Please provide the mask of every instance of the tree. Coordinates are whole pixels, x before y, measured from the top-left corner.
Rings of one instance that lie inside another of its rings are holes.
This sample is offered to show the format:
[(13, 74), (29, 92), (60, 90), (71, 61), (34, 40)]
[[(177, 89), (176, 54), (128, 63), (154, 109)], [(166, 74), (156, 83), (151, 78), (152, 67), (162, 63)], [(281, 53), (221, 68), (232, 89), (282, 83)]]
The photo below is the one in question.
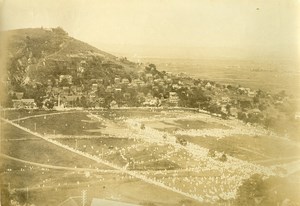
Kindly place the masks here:
[(228, 104), (226, 106), (226, 110), (229, 115), (232, 114), (230, 112), (231, 106), (232, 105)]
[(227, 161), (227, 157), (226, 154), (224, 154), (220, 157), (220, 161), (224, 162)]
[(248, 179), (244, 181), (242, 185), (238, 188), (237, 195), (236, 204), (239, 205), (248, 206), (257, 205), (256, 201), (257, 202), (259, 202), (261, 199), (262, 198), (266, 196), (266, 192), (267, 186), (264, 182), (262, 176), (258, 174), (254, 174)]
[(243, 121), (246, 122), (247, 120), (247, 115), (243, 112), (238, 112), (237, 117), (238, 119)]
[(80, 100), (80, 105), (85, 108), (87, 108), (88, 107), (87, 102), (87, 100), (85, 96), (82, 96)]
[(75, 102), (75, 106), (80, 107), (82, 106), (80, 101), (79, 97), (77, 97)]
[(10, 205), (10, 201), (11, 197), (9, 196), (11, 196), (9, 191), (8, 189), (8, 185), (4, 184), (6, 185), (3, 184), (1, 187), (1, 201), (0, 203), (3, 205)]
[(45, 106), (49, 109), (53, 109), (54, 105), (55, 104), (51, 101), (49, 100), (45, 102)]
[(60, 81), (60, 86), (69, 86), (69, 84), (68, 80), (64, 78), (65, 79), (62, 79), (61, 83)]
[(276, 125), (277, 119), (278, 118), (272, 117), (268, 117), (264, 120), (264, 124), (266, 128), (275, 128), (277, 124)]
[(215, 157), (216, 156), (215, 151), (214, 149), (209, 149), (208, 156), (211, 157)]
[[(299, 192), (296, 188), (298, 187), (298, 183), (294, 181), (294, 177), (286, 176), (288, 177), (283, 178), (276, 176), (272, 176), (266, 179), (262, 175), (258, 174), (254, 174), (248, 179), (246, 179), (238, 189), (237, 193), (237, 197), (235, 202), (237, 206), (243, 205), (247, 206), (258, 205), (265, 206), (265, 205), (269, 206), (278, 205), (298, 205), (297, 203), (300, 201)], [(285, 204), (288, 202), (290, 204)]]
[(7, 96), (6, 94), (6, 98), (4, 95), (3, 99), (2, 97), (0, 101), (1, 101), (1, 105), (2, 105), (7, 108), (9, 108), (13, 107), (13, 104), (12, 97), (9, 93)]
[(156, 65), (154, 64), (149, 64), (149, 65), (145, 67), (145, 68), (147, 72), (156, 71)]
[(57, 34), (60, 35), (66, 36), (69, 34), (60, 27), (55, 27), (57, 28), (53, 28), (52, 31)]
[(42, 108), (44, 104), (43, 103), (43, 98), (41, 97), (35, 99), (36, 104), (39, 109), (43, 109)]
[(216, 114), (220, 113), (221, 109), (217, 104), (214, 103), (208, 106), (208, 111), (212, 113), (218, 113)]

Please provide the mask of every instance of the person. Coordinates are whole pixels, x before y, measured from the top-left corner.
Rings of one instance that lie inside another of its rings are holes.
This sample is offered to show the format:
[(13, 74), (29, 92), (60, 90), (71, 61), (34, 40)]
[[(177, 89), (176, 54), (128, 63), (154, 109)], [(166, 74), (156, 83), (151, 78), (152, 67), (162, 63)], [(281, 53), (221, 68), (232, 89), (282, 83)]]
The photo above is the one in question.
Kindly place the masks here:
[(224, 162), (227, 161), (227, 157), (225, 153), (224, 152), (220, 159), (220, 161)]

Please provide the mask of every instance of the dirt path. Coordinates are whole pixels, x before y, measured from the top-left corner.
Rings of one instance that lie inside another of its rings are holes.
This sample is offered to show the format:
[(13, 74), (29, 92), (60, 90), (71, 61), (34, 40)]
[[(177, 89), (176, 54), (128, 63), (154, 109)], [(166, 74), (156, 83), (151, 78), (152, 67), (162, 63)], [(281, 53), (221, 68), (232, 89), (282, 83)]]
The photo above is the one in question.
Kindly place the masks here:
[(119, 173), (119, 171), (115, 170), (92, 169), (90, 168), (82, 168), (68, 167), (52, 165), (45, 164), (33, 162), (32, 161), (28, 161), (13, 157), (7, 155), (2, 153), (0, 153), (0, 157), (1, 157), (12, 160), (17, 161), (23, 163), (32, 165), (45, 168), (61, 170), (79, 171), (91, 171), (96, 172), (113, 173)]

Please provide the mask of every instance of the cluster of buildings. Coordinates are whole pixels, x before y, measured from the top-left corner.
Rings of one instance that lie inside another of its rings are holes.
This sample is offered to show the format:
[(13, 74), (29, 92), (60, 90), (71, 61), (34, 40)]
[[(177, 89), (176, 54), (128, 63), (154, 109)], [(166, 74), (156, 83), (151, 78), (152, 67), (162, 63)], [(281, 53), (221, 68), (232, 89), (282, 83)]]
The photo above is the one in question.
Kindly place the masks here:
[[(80, 84), (74, 81), (74, 78), (80, 78), (86, 67), (86, 61), (82, 60), (79, 65), (76, 77), (68, 74), (60, 75), (54, 80), (48, 80), (45, 85), (45, 91), (46, 95), (43, 98), (44, 101), (52, 101), (56, 107), (107, 107), (112, 108), (132, 106), (161, 107), (178, 107), (191, 107), (187, 100), (195, 93), (200, 92), (203, 96), (208, 97), (206, 107), (201, 107), (199, 102), (199, 109), (203, 109), (209, 111), (211, 104), (218, 108), (216, 113), (238, 117), (240, 112), (246, 117), (253, 115), (260, 115), (262, 112), (258, 106), (259, 102), (254, 102), (259, 100), (258, 96), (258, 91), (236, 85), (228, 84), (219, 84), (212, 81), (193, 79), (184, 74), (174, 74), (167, 72), (160, 72), (156, 70), (140, 70), (137, 75), (131, 76), (127, 74), (91, 79)], [(34, 99), (23, 99), (21, 94), (16, 92), (16, 96), (13, 100), (13, 108), (33, 108), (37, 106)], [(299, 115), (296, 115), (297, 120)]]
[(172, 79), (167, 76), (161, 78), (150, 73), (146, 73), (140, 72), (138, 78), (122, 77), (117, 76), (112, 79), (91, 79), (89, 84), (81, 85), (73, 85), (72, 75), (60, 75), (58, 80), (56, 78), (54, 85), (52, 80), (47, 81), (46, 96), (52, 99), (59, 106), (70, 107), (79, 106), (77, 104), (84, 98), (86, 102), (95, 107), (101, 107), (108, 103), (110, 107), (129, 106), (135, 101), (137, 106), (161, 106), (163, 102), (169, 106), (178, 106), (180, 100), (176, 92), (172, 92), (171, 89), (179, 88), (179, 84), (172, 84)]

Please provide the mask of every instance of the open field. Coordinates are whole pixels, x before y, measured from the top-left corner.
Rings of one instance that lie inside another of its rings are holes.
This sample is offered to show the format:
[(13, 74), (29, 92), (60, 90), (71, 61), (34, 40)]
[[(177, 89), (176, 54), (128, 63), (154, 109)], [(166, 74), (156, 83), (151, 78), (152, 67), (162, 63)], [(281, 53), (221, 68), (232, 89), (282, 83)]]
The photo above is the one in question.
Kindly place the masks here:
[(20, 125), (30, 129), (30, 130), (35, 131), (41, 134), (50, 134), (73, 135), (88, 135), (99, 134), (98, 129), (104, 126), (98, 121), (93, 120), (87, 117), (87, 113), (81, 112), (77, 112), (75, 113), (63, 113), (55, 115), (41, 116), (37, 117), (33, 119), (25, 119), (20, 121)]
[[(39, 163), (44, 165), (32, 165), (24, 169), (28, 174), (28, 181), (35, 185), (41, 180), (39, 176), (32, 178), (32, 172), (25, 169), (37, 167), (36, 172), (41, 172), (41, 166), (52, 177), (42, 191), (50, 191), (54, 194), (58, 191), (57, 186), (59, 182), (66, 183), (65, 199), (72, 196), (78, 196), (83, 188), (87, 188), (91, 197), (104, 197), (112, 199), (119, 199), (126, 202), (143, 203), (151, 202), (157, 205), (176, 205), (185, 200), (190, 205), (225, 203), (234, 199), (238, 187), (243, 180), (256, 173), (266, 176), (275, 175), (284, 176), (294, 173), (288, 169), (300, 159), (298, 151), (299, 145), (261, 128), (246, 125), (236, 120), (224, 120), (205, 114), (191, 112), (159, 110), (153, 111), (145, 110), (125, 110), (81, 111), (69, 113), (49, 114), (13, 121), (21, 126), (24, 131), (5, 123), (5, 139), (1, 141), (6, 149), (5, 154), (16, 158)], [(15, 169), (9, 173), (6, 168), (2, 173), (2, 178), (8, 178), (15, 175), (19, 178), (19, 170)], [(74, 171), (67, 168), (74, 166), (84, 168), (90, 173), (79, 170)], [(94, 161), (99, 159), (108, 165), (112, 165), (115, 170)], [(178, 137), (187, 140), (187, 145), (183, 145), (178, 142)], [(147, 192), (147, 196), (139, 195), (137, 187)], [(170, 196), (173, 202), (166, 202), (163, 196)], [(32, 201), (42, 201), (37, 193)], [(209, 156), (209, 150), (215, 150), (215, 156)], [(10, 160), (2, 167), (12, 167)], [(221, 161), (222, 154), (226, 154), (227, 160)], [(103, 190), (103, 186), (111, 188), (110, 192)], [(60, 166), (65, 168), (52, 168), (48, 165)], [(34, 131), (44, 139), (34, 136)], [(18, 160), (16, 164), (28, 164)], [(158, 190), (161, 196), (156, 198)], [(28, 129), (32, 134), (26, 133)], [(46, 174), (44, 178), (49, 179)], [(55, 202), (64, 201), (60, 199)]]

